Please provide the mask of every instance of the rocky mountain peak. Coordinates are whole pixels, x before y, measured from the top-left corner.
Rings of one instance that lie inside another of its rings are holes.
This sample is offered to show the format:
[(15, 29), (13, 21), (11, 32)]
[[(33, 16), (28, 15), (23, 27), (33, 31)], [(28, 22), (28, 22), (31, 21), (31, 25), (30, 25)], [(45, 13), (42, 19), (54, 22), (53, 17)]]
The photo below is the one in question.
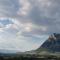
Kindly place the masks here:
[(38, 50), (43, 49), (41, 48), (45, 49), (49, 49), (51, 51), (56, 52), (60, 52), (60, 34), (54, 33), (55, 34), (50, 35), (48, 39), (42, 44)]
[(60, 38), (60, 34), (55, 33), (51, 35), (50, 35), (48, 39), (48, 40), (52, 41), (50, 40), (59, 40)]

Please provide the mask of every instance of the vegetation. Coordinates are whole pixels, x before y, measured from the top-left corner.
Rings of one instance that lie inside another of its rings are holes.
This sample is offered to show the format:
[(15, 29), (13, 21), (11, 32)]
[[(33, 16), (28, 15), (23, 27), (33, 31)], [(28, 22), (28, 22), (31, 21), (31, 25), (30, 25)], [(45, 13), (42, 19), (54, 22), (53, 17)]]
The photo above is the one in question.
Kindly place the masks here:
[(22, 55), (10, 56), (0, 56), (0, 60), (39, 60), (37, 59), (42, 60), (42, 59), (45, 60), (60, 60), (60, 57), (52, 55), (45, 55), (33, 54), (34, 55), (26, 54), (22, 54)]

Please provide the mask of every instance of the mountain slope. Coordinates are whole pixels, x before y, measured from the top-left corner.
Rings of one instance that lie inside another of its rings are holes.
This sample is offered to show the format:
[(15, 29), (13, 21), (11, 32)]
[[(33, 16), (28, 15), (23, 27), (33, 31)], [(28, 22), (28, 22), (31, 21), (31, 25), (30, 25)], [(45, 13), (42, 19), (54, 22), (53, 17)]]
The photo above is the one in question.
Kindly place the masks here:
[(54, 33), (53, 35), (49, 36), (49, 38), (41, 45), (42, 46), (38, 48), (37, 51), (41, 50), (40, 51), (42, 50), (43, 52), (44, 50), (47, 51), (51, 52), (49, 51), (54, 52), (60, 52), (60, 34), (58, 34)]

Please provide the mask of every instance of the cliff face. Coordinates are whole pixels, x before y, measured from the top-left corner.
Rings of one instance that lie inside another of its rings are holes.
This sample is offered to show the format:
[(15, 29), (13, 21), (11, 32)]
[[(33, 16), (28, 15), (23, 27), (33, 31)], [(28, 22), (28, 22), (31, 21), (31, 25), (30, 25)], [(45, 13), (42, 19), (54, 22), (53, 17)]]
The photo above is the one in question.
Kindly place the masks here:
[(47, 49), (47, 50), (55, 52), (60, 52), (60, 34), (58, 34), (54, 33), (53, 35), (49, 36), (49, 38), (42, 44), (40, 48), (36, 49), (38, 50), (44, 48), (42, 49)]

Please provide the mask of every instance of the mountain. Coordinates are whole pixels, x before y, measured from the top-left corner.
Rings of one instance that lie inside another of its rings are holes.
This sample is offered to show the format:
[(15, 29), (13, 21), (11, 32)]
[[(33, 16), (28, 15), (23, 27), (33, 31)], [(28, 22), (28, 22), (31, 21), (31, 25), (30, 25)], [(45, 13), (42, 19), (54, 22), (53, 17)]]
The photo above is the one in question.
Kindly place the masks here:
[(0, 53), (6, 53), (4, 54), (12, 53), (16, 53), (16, 50), (12, 50), (4, 49), (0, 49)]
[(10, 50), (4, 49), (0, 49), (0, 56), (15, 56), (17, 54), (15, 50)]
[(40, 47), (35, 51), (39, 52), (43, 51), (56, 52), (60, 52), (60, 34), (53, 33), (55, 34), (50, 35), (48, 39), (40, 46), (42, 47)]

